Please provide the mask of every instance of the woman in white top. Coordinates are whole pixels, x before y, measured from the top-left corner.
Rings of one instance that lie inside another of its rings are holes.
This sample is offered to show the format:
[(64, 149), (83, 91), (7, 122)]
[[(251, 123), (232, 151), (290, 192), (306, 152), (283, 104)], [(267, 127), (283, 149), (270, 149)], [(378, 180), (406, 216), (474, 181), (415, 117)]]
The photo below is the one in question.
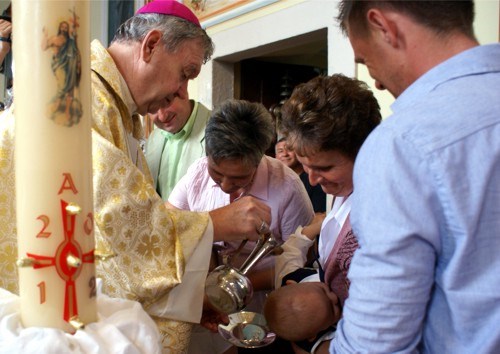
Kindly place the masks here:
[(364, 82), (338, 74), (327, 77), (317, 77), (295, 88), (291, 97), (282, 107), (282, 129), (287, 138), (288, 145), (295, 150), (298, 159), (308, 174), (311, 185), (320, 184), (325, 193), (335, 196), (332, 209), (322, 223), (317, 219), (309, 226), (298, 228), (283, 246), (284, 253), (276, 259), (276, 286), (281, 286), (283, 281), (303, 281), (304, 272), (300, 270), (304, 266), (308, 249), (312, 246), (315, 236), (320, 233), (318, 248), (319, 273), (312, 280), (323, 280), (338, 297), (342, 306), (348, 295), (349, 280), (347, 274), (351, 259), (358, 245), (350, 225), (349, 218), (351, 207), (350, 196), (353, 190), (353, 180), (352, 176), (355, 158), (361, 146), (370, 133), (382, 121), (377, 101)]

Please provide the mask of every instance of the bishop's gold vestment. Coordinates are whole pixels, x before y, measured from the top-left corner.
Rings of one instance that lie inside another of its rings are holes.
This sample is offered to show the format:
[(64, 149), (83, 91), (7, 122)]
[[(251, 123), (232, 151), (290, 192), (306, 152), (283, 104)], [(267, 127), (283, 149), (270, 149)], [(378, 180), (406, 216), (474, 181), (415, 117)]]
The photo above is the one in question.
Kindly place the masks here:
[(14, 293), (18, 293), (18, 276), (16, 264), (17, 254), (17, 241), (16, 218), (15, 202), (14, 153), (14, 120), (10, 109), (0, 113), (0, 287)]
[[(186, 350), (191, 330), (191, 322), (200, 321), (204, 282), (207, 273), (213, 235), (208, 213), (195, 213), (166, 209), (162, 200), (153, 187), (151, 177), (139, 143), (143, 133), (139, 117), (132, 114), (135, 107), (129, 91), (114, 62), (106, 50), (98, 41), (94, 41), (91, 48), (93, 181), (94, 187), (94, 208), (96, 252), (115, 255), (106, 261), (96, 262), (97, 275), (103, 279), (103, 292), (113, 297), (119, 297), (139, 301), (157, 323), (163, 337), (164, 352), (181, 353)], [(0, 191), (0, 286), (17, 294), (17, 270), (15, 266), (17, 255), (14, 196), (13, 142), (13, 130), (5, 129), (1, 136)]]

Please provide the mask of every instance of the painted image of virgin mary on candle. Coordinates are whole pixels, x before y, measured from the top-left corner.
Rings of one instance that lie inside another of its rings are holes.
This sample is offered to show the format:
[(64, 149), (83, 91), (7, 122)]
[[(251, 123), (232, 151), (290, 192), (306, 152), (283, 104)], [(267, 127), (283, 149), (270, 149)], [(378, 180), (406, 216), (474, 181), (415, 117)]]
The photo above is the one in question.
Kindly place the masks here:
[(72, 10), (72, 16), (66, 21), (61, 21), (58, 26), (58, 30), (57, 34), (49, 37), (47, 29), (43, 28), (42, 50), (52, 49), (53, 56), (52, 57), (51, 67), (57, 83), (57, 91), (55, 95), (48, 105), (48, 113), (51, 119), (58, 124), (70, 127), (79, 122), (82, 115), (82, 107), (78, 95), (78, 90), (81, 74), (81, 55), (77, 43), (77, 29), (79, 26), (76, 13)]

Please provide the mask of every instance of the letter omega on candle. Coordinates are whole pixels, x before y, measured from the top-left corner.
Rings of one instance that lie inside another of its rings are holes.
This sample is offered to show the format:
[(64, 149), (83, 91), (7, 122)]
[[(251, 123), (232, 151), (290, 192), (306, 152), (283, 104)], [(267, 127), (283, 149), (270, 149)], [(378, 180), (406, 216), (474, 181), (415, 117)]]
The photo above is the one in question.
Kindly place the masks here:
[(82, 325), (96, 321), (96, 287), (94, 257), (94, 235), (92, 186), (90, 75), (89, 1), (13, 0), (13, 22), (14, 94), (16, 188), (19, 283), (22, 321), (25, 327), (53, 327), (72, 333)]

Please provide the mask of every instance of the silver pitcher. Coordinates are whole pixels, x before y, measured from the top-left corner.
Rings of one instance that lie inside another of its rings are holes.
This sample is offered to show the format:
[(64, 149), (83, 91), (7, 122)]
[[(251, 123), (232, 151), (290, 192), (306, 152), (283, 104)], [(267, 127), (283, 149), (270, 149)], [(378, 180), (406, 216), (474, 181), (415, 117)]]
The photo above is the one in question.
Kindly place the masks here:
[[(251, 268), (261, 259), (277, 248), (278, 242), (272, 233), (267, 229), (265, 233), (260, 237), (252, 251), (239, 270), (229, 265), (221, 265), (214, 269), (207, 277), (205, 287), (205, 291), (210, 304), (216, 309), (222, 313), (229, 314), (241, 311), (250, 301), (253, 294), (253, 287), (250, 281), (246, 275)], [(244, 246), (242, 242), (240, 249)]]

